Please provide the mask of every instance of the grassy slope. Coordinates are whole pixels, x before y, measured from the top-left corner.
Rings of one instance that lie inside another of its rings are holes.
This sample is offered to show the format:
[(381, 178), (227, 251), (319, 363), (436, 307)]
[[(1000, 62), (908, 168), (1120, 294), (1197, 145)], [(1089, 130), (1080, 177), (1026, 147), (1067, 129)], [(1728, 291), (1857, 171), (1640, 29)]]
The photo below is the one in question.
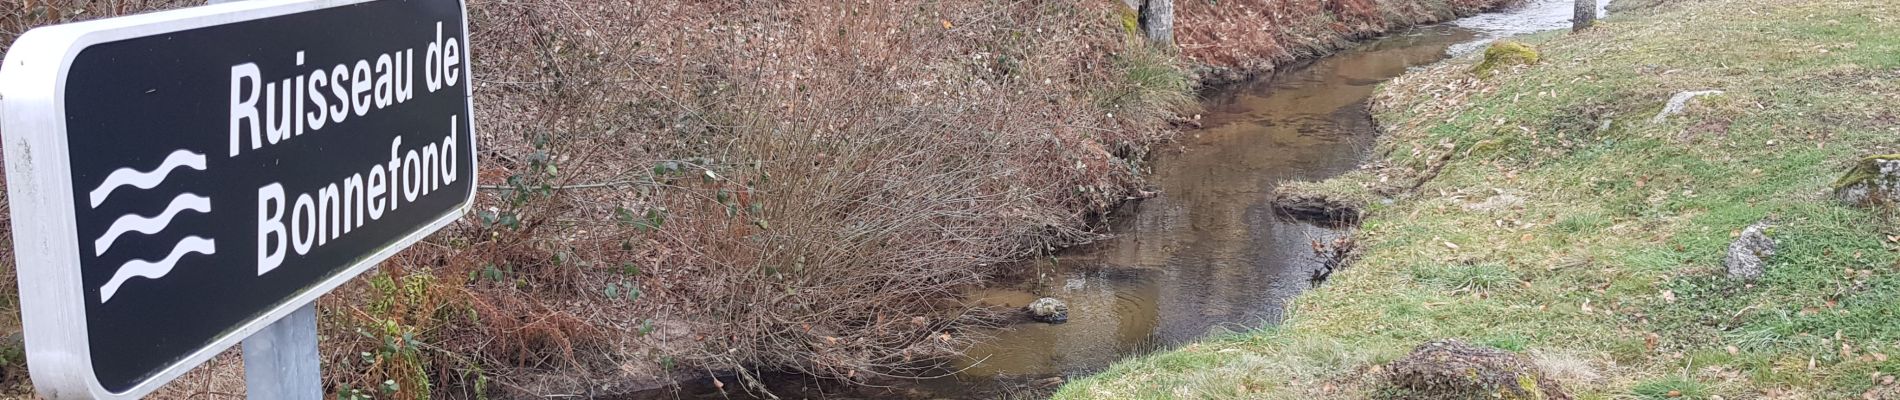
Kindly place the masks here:
[[(1418, 167), (1450, 145), (1456, 156), (1442, 174), (1417, 193), (1376, 208), (1360, 232), (1365, 257), (1325, 286), (1296, 300), (1291, 318), (1281, 327), (1215, 337), (1181, 349), (1127, 361), (1065, 387), (1056, 398), (1288, 398), (1376, 396), (1377, 366), (1432, 338), (1461, 338), (1532, 355), (1581, 398), (1799, 398), (1900, 397), (1888, 375), (1900, 372), (1900, 223), (1890, 215), (1844, 207), (1826, 199), (1830, 183), (1860, 155), (1892, 153), (1900, 146), (1900, 34), (1900, 3), (1882, 0), (1702, 0), (1631, 13), (1581, 35), (1544, 34), (1525, 39), (1544, 53), (1544, 63), (1479, 80), (1465, 72), (1475, 60), (1461, 59), (1391, 82), (1377, 101), (1388, 165)], [(1726, 246), (1742, 227), (1765, 217), (1775, 218), (1781, 250), (1764, 278), (1750, 285), (1725, 279), (1721, 263)], [(1672, 92), (1723, 89), (1727, 95), (1701, 98), (1662, 125), (1647, 123)], [(1597, 130), (1602, 119), (1614, 119), (1611, 129)], [(1494, 200), (1502, 192), (1523, 201)]]

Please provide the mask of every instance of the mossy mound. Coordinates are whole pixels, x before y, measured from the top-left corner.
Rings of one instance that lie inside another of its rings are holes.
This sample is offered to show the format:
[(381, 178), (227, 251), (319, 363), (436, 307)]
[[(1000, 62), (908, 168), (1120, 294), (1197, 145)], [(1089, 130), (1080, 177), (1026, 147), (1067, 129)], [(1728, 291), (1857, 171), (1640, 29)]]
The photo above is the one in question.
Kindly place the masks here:
[(1125, 34), (1132, 38), (1138, 38), (1143, 34), (1140, 25), (1140, 13), (1137, 9), (1129, 7), (1122, 3), (1118, 10), (1118, 16)]
[(1537, 400), (1567, 400), (1571, 398), (1556, 382), (1524, 356), (1499, 349), (1468, 344), (1457, 340), (1436, 340), (1419, 345), (1406, 357), (1388, 365), (1385, 389), (1381, 392), (1385, 398), (1396, 399), (1451, 400), (1476, 399)]
[(1900, 201), (1900, 154), (1866, 156), (1833, 184), (1837, 198), (1850, 205), (1863, 206), (1879, 204), (1892, 204)]
[(1472, 72), (1481, 76), (1488, 76), (1498, 68), (1516, 65), (1532, 65), (1538, 62), (1540, 55), (1537, 50), (1526, 44), (1514, 41), (1499, 41), (1489, 46), (1485, 51), (1483, 61), (1473, 68)]
[(1358, 224), (1364, 216), (1366, 209), (1378, 198), (1360, 182), (1372, 180), (1360, 171), (1318, 182), (1289, 182), (1279, 185), (1273, 190), (1271, 203), (1280, 215), (1296, 220), (1328, 226), (1349, 226)]

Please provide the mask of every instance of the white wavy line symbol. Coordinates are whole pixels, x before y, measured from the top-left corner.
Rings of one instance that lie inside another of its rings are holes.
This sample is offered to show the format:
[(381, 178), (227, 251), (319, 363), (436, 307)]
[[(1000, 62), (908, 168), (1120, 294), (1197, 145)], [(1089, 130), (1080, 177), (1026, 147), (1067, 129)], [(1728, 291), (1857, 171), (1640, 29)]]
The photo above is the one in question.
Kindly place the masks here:
[(189, 210), (207, 214), (211, 212), (211, 202), (209, 198), (189, 193), (185, 193), (174, 198), (163, 212), (153, 217), (143, 217), (133, 214), (122, 216), (112, 223), (103, 235), (95, 240), (95, 255), (103, 255), (119, 237), (129, 232), (137, 232), (145, 234), (151, 234), (165, 229), (177, 214)]
[(187, 236), (179, 241), (166, 258), (157, 262), (140, 259), (135, 259), (127, 262), (120, 267), (109, 281), (101, 287), (101, 303), (108, 301), (125, 282), (134, 277), (140, 277), (152, 279), (160, 278), (168, 274), (181, 258), (187, 254), (194, 253), (209, 255), (215, 254), (215, 241), (197, 236)]
[(159, 166), (148, 172), (143, 172), (127, 167), (116, 170), (109, 175), (100, 186), (90, 192), (90, 199), (92, 207), (98, 207), (115, 190), (123, 186), (131, 186), (141, 189), (150, 189), (164, 182), (171, 172), (180, 167), (188, 167), (201, 171), (206, 169), (206, 159), (203, 154), (180, 149), (173, 152), (167, 156)]

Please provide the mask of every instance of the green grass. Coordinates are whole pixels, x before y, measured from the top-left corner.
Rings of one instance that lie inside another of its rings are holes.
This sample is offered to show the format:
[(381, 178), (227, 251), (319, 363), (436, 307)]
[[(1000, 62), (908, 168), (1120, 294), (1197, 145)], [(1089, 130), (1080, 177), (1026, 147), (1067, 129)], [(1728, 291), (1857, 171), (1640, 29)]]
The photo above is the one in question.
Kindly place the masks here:
[[(1468, 73), (1477, 57), (1466, 57), (1394, 80), (1375, 99), (1375, 111), (1388, 132), (1379, 145), (1388, 165), (1422, 168), (1447, 143), (1456, 156), (1437, 179), (1387, 205), (1377, 205), (1358, 233), (1364, 257), (1324, 286), (1296, 299), (1283, 326), (1212, 338), (1176, 350), (1132, 359), (1065, 386), (1055, 398), (1366, 398), (1381, 393), (1375, 368), (1434, 338), (1457, 338), (1529, 354), (1581, 399), (1748, 398), (1802, 395), (1811, 398), (1856, 398), (1870, 391), (1893, 397), (1900, 388), (1879, 378), (1900, 372), (1900, 221), (1892, 212), (1845, 207), (1830, 199), (1832, 184), (1862, 157), (1900, 152), (1900, 4), (1887, 0), (1699, 0), (1620, 15), (1581, 35), (1556, 32), (1519, 38), (1542, 53), (1542, 62), (1480, 79)], [(1771, 218), (1780, 248), (1764, 277), (1751, 283), (1728, 279), (1721, 264), (1726, 248), (1743, 226)], [(1709, 89), (1727, 93), (1695, 99), (1685, 111), (1657, 125), (1648, 122), (1673, 92)], [(1467, 207), (1500, 191), (1524, 197), (1522, 207)]]
[(1166, 50), (1147, 45), (1137, 39), (1131, 39), (1130, 45), (1123, 51), (1110, 57), (1119, 79), (1095, 89), (1094, 95), (1100, 108), (1137, 120), (1151, 120), (1197, 106), (1192, 97), (1192, 82), (1184, 69), (1177, 65), (1177, 58)]

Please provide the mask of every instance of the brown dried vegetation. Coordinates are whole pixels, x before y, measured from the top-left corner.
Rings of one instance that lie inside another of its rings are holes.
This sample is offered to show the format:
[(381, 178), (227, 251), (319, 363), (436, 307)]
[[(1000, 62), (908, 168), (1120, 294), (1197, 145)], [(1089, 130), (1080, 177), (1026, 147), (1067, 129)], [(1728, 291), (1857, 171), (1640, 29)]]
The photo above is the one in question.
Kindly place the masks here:
[[(1134, 184), (1148, 146), (1164, 138), (1160, 118), (1187, 101), (1188, 84), (1171, 58), (1120, 34), (1109, 3), (998, 1), (957, 5), (920, 1), (800, 4), (745, 2), (614, 2), (555, 0), (530, 3), (473, 0), (470, 5), (483, 191), (471, 215), (322, 301), (328, 388), (396, 398), (473, 397), (482, 392), (522, 395), (619, 392), (664, 383), (669, 377), (770, 366), (844, 380), (923, 373), (929, 359), (959, 351), (977, 314), (954, 311), (960, 288), (977, 284), (1007, 259), (1093, 238), (1086, 226)], [(90, 3), (28, 4), (28, 15), (7, 14), (7, 41), (27, 26), (191, 3)]]
[(1184, 55), (1212, 67), (1204, 80), (1221, 81), (1241, 79), (1291, 61), (1328, 54), (1356, 40), (1415, 25), (1445, 21), (1511, 3), (1507, 0), (1239, 0), (1204, 1), (1177, 1), (1177, 36)]

